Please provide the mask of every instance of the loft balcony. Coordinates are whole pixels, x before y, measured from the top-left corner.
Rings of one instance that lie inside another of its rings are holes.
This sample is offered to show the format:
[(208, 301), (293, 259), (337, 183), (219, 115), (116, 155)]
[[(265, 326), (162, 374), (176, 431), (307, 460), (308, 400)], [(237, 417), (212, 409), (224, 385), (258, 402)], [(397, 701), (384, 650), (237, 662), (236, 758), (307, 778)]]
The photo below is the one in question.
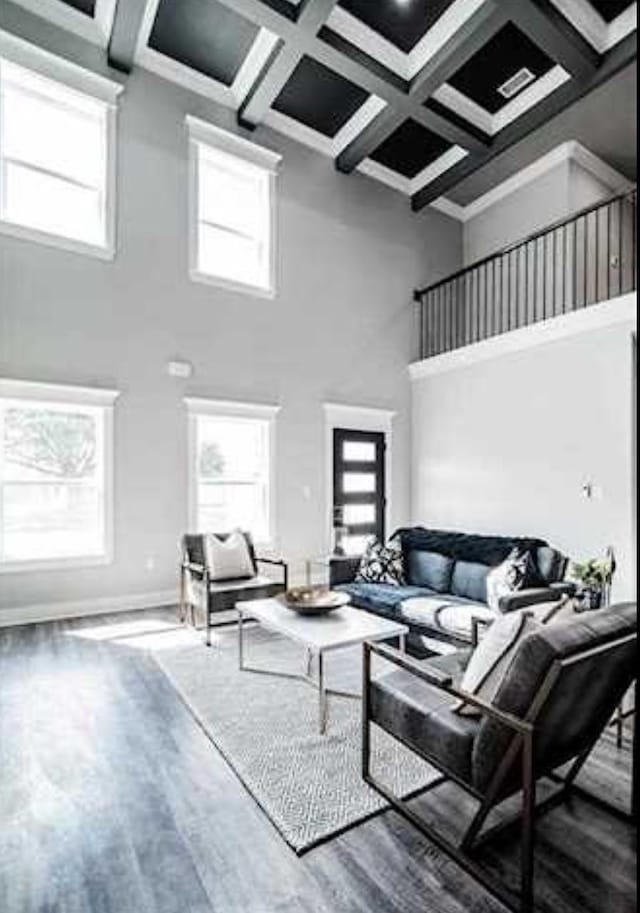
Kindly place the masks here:
[(595, 305), (637, 290), (636, 213), (636, 188), (583, 210), (473, 264), (426, 288), (415, 291), (414, 298), (418, 307), (418, 360), (428, 359)]

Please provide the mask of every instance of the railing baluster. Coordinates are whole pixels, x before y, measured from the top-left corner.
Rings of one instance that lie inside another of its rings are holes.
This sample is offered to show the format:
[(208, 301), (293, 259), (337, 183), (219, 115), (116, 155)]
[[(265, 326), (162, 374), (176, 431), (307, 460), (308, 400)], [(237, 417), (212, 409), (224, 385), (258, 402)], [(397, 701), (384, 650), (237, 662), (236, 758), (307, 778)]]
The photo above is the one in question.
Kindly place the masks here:
[(600, 287), (600, 257), (599, 246), (600, 224), (600, 211), (598, 210), (595, 214), (595, 231), (594, 248), (595, 270), (595, 301), (599, 301)]
[(571, 297), (573, 306), (570, 310), (575, 311), (578, 306), (578, 223), (577, 221), (573, 223), (573, 288)]
[(637, 200), (636, 195), (634, 192), (631, 197), (632, 236), (632, 290), (635, 290), (637, 285), (637, 263), (636, 240), (636, 218)]
[(553, 273), (552, 296), (552, 312), (553, 316), (556, 316), (557, 310), (557, 234), (554, 230), (553, 235)]
[(586, 307), (588, 303), (588, 216), (585, 216), (583, 220), (583, 262), (584, 280), (583, 307)]
[(606, 259), (607, 265), (607, 299), (610, 299), (611, 295), (611, 216), (611, 204), (607, 204), (607, 245), (606, 249), (607, 255)]
[(563, 288), (562, 311), (564, 314), (567, 309), (568, 281), (568, 270), (569, 266), (568, 259), (568, 247), (567, 226), (563, 225), (563, 267), (562, 271), (563, 275)]
[(619, 231), (618, 248), (619, 252), (618, 257), (618, 272), (619, 276), (618, 285), (618, 294), (622, 295), (622, 284), (623, 262), (623, 242), (622, 238), (623, 224), (622, 199), (618, 200), (619, 224)]

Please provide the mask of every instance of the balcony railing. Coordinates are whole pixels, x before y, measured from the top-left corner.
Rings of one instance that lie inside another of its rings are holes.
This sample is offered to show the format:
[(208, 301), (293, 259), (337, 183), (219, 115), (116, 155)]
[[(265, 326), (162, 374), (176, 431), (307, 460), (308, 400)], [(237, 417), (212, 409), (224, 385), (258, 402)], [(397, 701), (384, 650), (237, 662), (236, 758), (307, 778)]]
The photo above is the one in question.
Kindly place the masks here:
[(414, 298), (418, 304), (419, 332), (419, 358), (423, 359), (478, 342), (533, 323), (584, 308), (637, 289), (636, 223), (636, 189), (581, 211), (503, 250), (471, 265), (427, 288), (414, 291)]

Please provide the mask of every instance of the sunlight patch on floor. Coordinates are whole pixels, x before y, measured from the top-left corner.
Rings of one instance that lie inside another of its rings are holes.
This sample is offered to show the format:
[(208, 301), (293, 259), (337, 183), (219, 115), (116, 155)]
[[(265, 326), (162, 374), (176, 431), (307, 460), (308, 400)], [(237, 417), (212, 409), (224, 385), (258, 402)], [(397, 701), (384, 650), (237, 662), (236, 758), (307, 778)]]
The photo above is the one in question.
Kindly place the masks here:
[[(160, 618), (147, 617), (142, 619), (117, 621), (106, 624), (89, 625), (66, 632), (67, 636), (88, 640), (112, 642), (137, 649), (153, 651), (198, 645), (203, 643), (203, 634), (189, 626), (180, 624), (174, 621)], [(211, 637), (213, 647), (219, 636), (213, 631)]]

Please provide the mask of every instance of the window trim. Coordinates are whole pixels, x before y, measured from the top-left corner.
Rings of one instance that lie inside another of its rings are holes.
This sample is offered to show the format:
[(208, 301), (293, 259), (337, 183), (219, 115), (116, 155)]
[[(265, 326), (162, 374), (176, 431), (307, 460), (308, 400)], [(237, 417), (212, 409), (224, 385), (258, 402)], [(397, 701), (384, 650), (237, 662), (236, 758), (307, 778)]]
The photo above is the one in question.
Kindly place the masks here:
[(43, 77), (105, 106), (105, 173), (104, 196), (105, 244), (96, 244), (12, 222), (0, 217), (0, 233), (17, 239), (30, 241), (75, 253), (88, 255), (104, 260), (113, 260), (116, 253), (117, 108), (117, 99), (125, 86), (85, 69), (6, 32), (0, 30), (0, 65), (3, 60)]
[(188, 471), (187, 475), (188, 527), (190, 531), (196, 531), (198, 510), (197, 499), (197, 425), (198, 419), (205, 416), (246, 418), (262, 420), (268, 423), (269, 438), (268, 445), (269, 462), (268, 485), (268, 539), (255, 541), (255, 546), (272, 548), (277, 544), (276, 507), (276, 419), (281, 407), (277, 405), (212, 399), (196, 397), (184, 397), (183, 401), (187, 411)]
[(5, 378), (0, 378), (0, 399), (23, 401), (29, 405), (53, 403), (71, 406), (91, 406), (101, 409), (103, 426), (104, 494), (104, 552), (100, 555), (96, 555), (4, 561), (0, 558), (0, 574), (52, 570), (59, 570), (105, 566), (113, 563), (114, 557), (114, 405), (121, 392), (113, 389), (52, 384)]
[[(192, 281), (272, 300), (276, 294), (277, 247), (276, 190), (276, 178), (282, 155), (190, 115), (186, 115), (185, 120), (188, 137), (188, 266), (189, 276)], [(269, 208), (269, 239), (268, 285), (261, 286), (216, 276), (198, 269), (198, 230), (199, 148), (201, 144), (263, 170), (268, 176)]]

